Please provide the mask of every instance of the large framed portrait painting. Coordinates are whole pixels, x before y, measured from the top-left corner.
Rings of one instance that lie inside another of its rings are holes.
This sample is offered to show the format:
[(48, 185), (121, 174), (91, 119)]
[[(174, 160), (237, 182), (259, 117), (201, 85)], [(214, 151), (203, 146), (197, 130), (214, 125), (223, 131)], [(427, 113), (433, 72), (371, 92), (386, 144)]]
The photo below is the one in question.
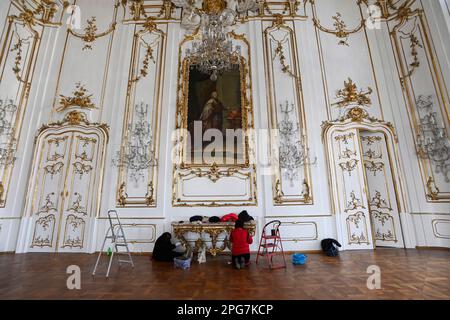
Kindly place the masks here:
[(198, 64), (190, 58), (184, 58), (180, 66), (177, 93), (177, 109), (175, 146), (173, 154), (174, 158), (174, 175), (172, 197), (172, 206), (244, 206), (255, 205), (257, 201), (256, 170), (254, 161), (248, 156), (255, 153), (249, 146), (253, 146), (253, 110), (251, 100), (251, 90), (250, 65), (243, 56), (238, 56), (231, 68), (218, 73), (216, 77), (207, 72), (203, 72)]
[(244, 110), (245, 98), (245, 81), (242, 64), (238, 63), (231, 68), (218, 74), (217, 79), (211, 80), (210, 74), (201, 72), (196, 64), (191, 65), (187, 62), (184, 70), (186, 74), (184, 87), (185, 106), (186, 110), (184, 124), (187, 134), (185, 141), (184, 163), (195, 165), (204, 165), (233, 166), (245, 164), (247, 159), (245, 148), (245, 133), (247, 128), (246, 117)]

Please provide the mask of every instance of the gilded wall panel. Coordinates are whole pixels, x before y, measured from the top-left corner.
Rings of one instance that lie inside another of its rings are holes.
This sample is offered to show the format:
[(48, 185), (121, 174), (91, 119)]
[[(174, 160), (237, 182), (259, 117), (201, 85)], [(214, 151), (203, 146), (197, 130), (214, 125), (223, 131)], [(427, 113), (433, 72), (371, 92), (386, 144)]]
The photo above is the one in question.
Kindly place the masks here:
[(38, 54), (40, 44), (40, 40), (44, 27), (33, 23), (33, 18), (27, 16), (15, 7), (11, 7), (1, 42), (0, 53), (0, 122), (1, 126), (0, 131), (0, 208), (5, 206), (16, 155), (15, 151), (20, 138), (22, 123), (34, 72), (35, 64)]
[(318, 45), (322, 71), (322, 77), (324, 85), (324, 91), (329, 119), (338, 119), (346, 113), (347, 108), (334, 108), (338, 105), (332, 102), (336, 97), (336, 93), (342, 86), (343, 81), (350, 78), (362, 88), (368, 88), (371, 93), (372, 108), (370, 114), (379, 119), (383, 119), (383, 114), (377, 77), (374, 68), (371, 49), (367, 34), (367, 29), (364, 16), (368, 7), (357, 0), (335, 1), (331, 0), (311, 1), (312, 19), (316, 29), (316, 36)]
[[(149, 20), (142, 25), (136, 25), (131, 59), (126, 101), (126, 111), (123, 124), (122, 145), (118, 157), (119, 172), (118, 191), (117, 197), (119, 206), (156, 206), (157, 174), (158, 163), (162, 91), (165, 57), (166, 35), (166, 24), (159, 27)], [(137, 161), (130, 156), (134, 152), (130, 149), (138, 146), (137, 141), (146, 148), (148, 163), (139, 165)], [(141, 133), (146, 133), (143, 137)]]
[(301, 85), (301, 76), (297, 54), (298, 50), (293, 25), (278, 18), (273, 24), (265, 29), (264, 35), (265, 47), (266, 79), (269, 104), (269, 112), (272, 143), (271, 153), (273, 197), (274, 205), (288, 205), (309, 204), (313, 203), (309, 168), (310, 162), (307, 141), (303, 96)]
[[(449, 112), (450, 99), (448, 87), (443, 76), (442, 69), (436, 54), (425, 13), (419, 3), (415, 8), (407, 11), (400, 19), (389, 22), (391, 38), (404, 97), (409, 109), (408, 113), (416, 144), (423, 184), (424, 193), (428, 202), (448, 202), (450, 198), (450, 154), (432, 150), (424, 146), (437, 139), (448, 146), (448, 135), (450, 131)], [(437, 130), (430, 130), (433, 126)]]
[(81, 17), (80, 29), (68, 26), (62, 57), (59, 64), (57, 87), (54, 99), (52, 114), (52, 119), (57, 120), (62, 118), (66, 112), (75, 109), (82, 109), (88, 116), (91, 121), (100, 121), (103, 110), (111, 58), (112, 48), (118, 13), (118, 0), (104, 0), (100, 1), (78, 0), (74, 3), (78, 6)]

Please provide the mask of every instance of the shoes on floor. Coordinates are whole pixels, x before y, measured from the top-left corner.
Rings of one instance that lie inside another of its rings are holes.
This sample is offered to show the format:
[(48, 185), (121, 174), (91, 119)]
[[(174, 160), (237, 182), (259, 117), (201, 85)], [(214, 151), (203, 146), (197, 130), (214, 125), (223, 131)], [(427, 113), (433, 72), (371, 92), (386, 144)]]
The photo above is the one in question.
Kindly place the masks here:
[(236, 269), (240, 269), (241, 267), (240, 259), (236, 259), (235, 262), (235, 267)]
[(239, 264), (240, 262), (240, 267), (241, 269), (245, 268), (246, 265), (245, 262), (244, 258), (240, 258), (239, 261), (240, 259)]

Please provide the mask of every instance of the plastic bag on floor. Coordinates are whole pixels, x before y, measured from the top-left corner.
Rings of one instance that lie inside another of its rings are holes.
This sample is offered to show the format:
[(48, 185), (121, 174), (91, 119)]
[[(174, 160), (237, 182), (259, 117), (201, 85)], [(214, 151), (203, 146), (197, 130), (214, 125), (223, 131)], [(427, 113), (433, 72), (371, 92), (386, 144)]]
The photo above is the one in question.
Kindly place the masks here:
[(305, 264), (307, 260), (307, 256), (305, 254), (297, 253), (292, 255), (292, 263), (295, 265), (303, 265)]

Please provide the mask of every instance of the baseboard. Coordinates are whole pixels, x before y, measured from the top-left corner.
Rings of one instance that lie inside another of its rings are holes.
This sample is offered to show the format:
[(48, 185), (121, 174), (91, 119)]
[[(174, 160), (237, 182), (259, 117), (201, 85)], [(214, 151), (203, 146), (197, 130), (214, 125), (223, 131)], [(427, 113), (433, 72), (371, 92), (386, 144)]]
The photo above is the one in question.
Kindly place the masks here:
[[(319, 253), (322, 253), (322, 250), (303, 250), (301, 251), (284, 251), (285, 256), (286, 255), (298, 253), (321, 254)], [(153, 253), (151, 252), (131, 252), (132, 255), (150, 255)], [(216, 255), (229, 255), (232, 253), (228, 251), (226, 252), (221, 252)], [(255, 251), (251, 251), (250, 253), (255, 255), (259, 252)]]
[(416, 246), (416, 249), (419, 250), (446, 250), (446, 251), (450, 250), (450, 248), (448, 247), (437, 247), (421, 246)]
[[(323, 253), (322, 252), (322, 250), (304, 250), (300, 251), (284, 251), (285, 256), (286, 255), (289, 255), (297, 253), (317, 254)], [(150, 255), (153, 253), (151, 252), (131, 252), (131, 255), (136, 256), (143, 256)], [(217, 254), (218, 256), (223, 255), (229, 255), (232, 253), (228, 251), (229, 252), (222, 252)], [(257, 251), (252, 251), (250, 252), (252, 255), (256, 255), (257, 253)], [(98, 251), (92, 254), (97, 254), (100, 252)]]

